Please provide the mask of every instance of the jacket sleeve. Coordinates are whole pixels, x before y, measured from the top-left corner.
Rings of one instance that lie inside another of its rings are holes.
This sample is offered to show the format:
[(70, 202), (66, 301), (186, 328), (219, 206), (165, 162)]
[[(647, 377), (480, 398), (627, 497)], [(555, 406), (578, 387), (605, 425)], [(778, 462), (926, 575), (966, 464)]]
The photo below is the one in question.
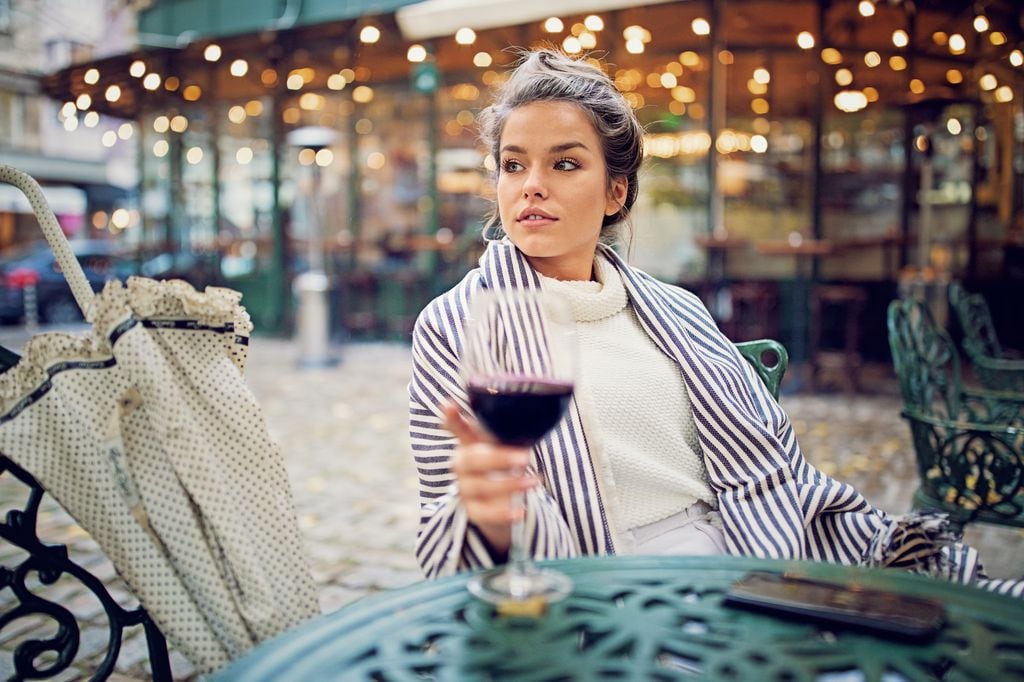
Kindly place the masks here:
[[(495, 562), (483, 537), (469, 521), (460, 498), (456, 479), (451, 470), (451, 459), (458, 441), (444, 426), (442, 406), (450, 401), (456, 404), (468, 415), (470, 410), (459, 372), (459, 352), (462, 314), (456, 295), (448, 295), (435, 301), (422, 312), (413, 331), (412, 360), (412, 377), (409, 385), (410, 407), (409, 417), (411, 446), (418, 474), (420, 514), (415, 551), (422, 569), (428, 578), (442, 577), (462, 570), (491, 567)], [(535, 559), (561, 558), (576, 555), (575, 543), (554, 499), (541, 487), (530, 490), (526, 497), (527, 516), (524, 537)]]
[(871, 506), (853, 486), (836, 480), (815, 469), (802, 455), (789, 418), (763, 385), (749, 364), (742, 361), (757, 406), (785, 449), (794, 475), (803, 512), (805, 528), (804, 559), (878, 567), (898, 568), (955, 582), (974, 585), (993, 592), (1024, 598), (1024, 580), (990, 580), (985, 574), (976, 549), (959, 541), (950, 531), (945, 513), (924, 512), (890, 515)]

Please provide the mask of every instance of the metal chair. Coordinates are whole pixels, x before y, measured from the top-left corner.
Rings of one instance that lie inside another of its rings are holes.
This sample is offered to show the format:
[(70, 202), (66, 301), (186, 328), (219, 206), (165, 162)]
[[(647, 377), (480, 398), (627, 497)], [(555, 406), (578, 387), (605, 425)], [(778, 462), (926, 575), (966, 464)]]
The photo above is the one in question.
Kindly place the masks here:
[(902, 416), (909, 422), (921, 483), (913, 498), (914, 508), (948, 512), (952, 527), (960, 531), (965, 523), (976, 521), (1024, 528), (1024, 395), (1010, 392), (964, 389), (958, 355), (950, 336), (935, 324), (927, 307), (917, 300), (894, 300), (888, 308), (888, 336), (904, 403)]
[(735, 343), (736, 348), (745, 359), (752, 364), (759, 376), (776, 400), (779, 395), (780, 384), (788, 366), (788, 353), (783, 345), (777, 341), (770, 339), (761, 339), (750, 341)]
[(981, 383), (988, 389), (1024, 392), (1024, 360), (1007, 358), (1000, 343), (993, 324), (989, 308), (984, 298), (979, 294), (968, 294), (959, 283), (953, 282), (949, 288), (949, 301), (955, 312), (963, 333), (963, 346)]
[(36, 581), (29, 576), (35, 576), (42, 585), (53, 585), (64, 575), (76, 580), (94, 595), (104, 609), (109, 627), (104, 657), (92, 673), (91, 680), (105, 680), (112, 674), (121, 650), (125, 628), (142, 625), (146, 637), (152, 678), (159, 682), (172, 680), (166, 642), (160, 630), (143, 608), (126, 609), (121, 606), (97, 577), (70, 559), (67, 546), (43, 543), (38, 536), (37, 517), (44, 490), (32, 475), (5, 456), (0, 455), (0, 475), (8, 473), (29, 489), (24, 509), (10, 509), (0, 526), (0, 537), (27, 553), (27, 557), (15, 566), (0, 566), (0, 593), (4, 610), (0, 615), (0, 631), (19, 619), (30, 618), (55, 623), (57, 632), (53, 636), (29, 635), (15, 647), (13, 657), (14, 675), (11, 679), (44, 679), (66, 674), (79, 653), (82, 632), (75, 614), (65, 606), (30, 588)]

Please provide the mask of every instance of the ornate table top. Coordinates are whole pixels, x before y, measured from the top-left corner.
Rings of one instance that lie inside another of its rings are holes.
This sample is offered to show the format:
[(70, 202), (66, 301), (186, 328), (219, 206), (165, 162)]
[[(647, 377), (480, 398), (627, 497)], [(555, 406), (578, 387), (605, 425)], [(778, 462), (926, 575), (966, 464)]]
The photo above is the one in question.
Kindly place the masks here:
[[(501, 618), (466, 592), (466, 574), (373, 595), (270, 640), (222, 671), (214, 680), (266, 681), (352, 679), (417, 680), (521, 679), (525, 680), (625, 678), (657, 680), (699, 675), (702, 679), (831, 680), (1017, 679), (1024, 676), (1024, 603), (973, 588), (893, 571), (860, 569), (832, 565), (725, 557), (598, 557), (546, 563), (572, 576), (576, 590), (566, 601), (549, 606), (548, 614), (537, 620)], [(814, 578), (942, 599), (949, 623), (933, 641), (918, 645), (850, 631), (832, 630), (721, 606), (727, 586), (750, 571), (791, 572)]]

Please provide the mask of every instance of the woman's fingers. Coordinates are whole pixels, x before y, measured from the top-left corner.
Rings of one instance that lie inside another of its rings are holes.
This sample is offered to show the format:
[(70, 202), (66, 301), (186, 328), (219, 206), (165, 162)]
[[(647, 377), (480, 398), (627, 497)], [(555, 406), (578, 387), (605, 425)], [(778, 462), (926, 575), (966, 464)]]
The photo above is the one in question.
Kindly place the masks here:
[(461, 477), (465, 475), (484, 475), (497, 474), (508, 475), (524, 469), (530, 464), (530, 455), (528, 450), (516, 448), (497, 446), (486, 443), (475, 443), (458, 448), (453, 463), (453, 469), (456, 474)]
[(444, 406), (445, 426), (460, 442), (453, 455), (452, 470), (458, 479), (459, 492), (471, 521), (479, 527), (497, 529), (487, 535), (493, 543), (499, 534), (505, 540), (497, 544), (507, 547), (507, 525), (525, 518), (525, 508), (521, 493), (539, 484), (539, 478), (528, 470), (532, 455), (528, 449), (498, 445), (477, 425), (464, 417), (456, 405), (450, 403)]
[(539, 481), (536, 477), (530, 474), (522, 475), (501, 475), (467, 476), (460, 477), (459, 492), (464, 499), (479, 499), (484, 500), (504, 498), (529, 489), (537, 485)]
[(443, 411), (445, 418), (445, 426), (462, 444), (466, 444), (485, 441), (489, 440), (486, 434), (477, 426), (468, 421), (462, 414), (456, 404), (448, 403), (443, 406)]
[(509, 524), (525, 519), (525, 509), (522, 505), (509, 502), (503, 504), (497, 503), (484, 504), (480, 503), (466, 502), (466, 509), (468, 517), (479, 527), (494, 526), (502, 527), (503, 531)]

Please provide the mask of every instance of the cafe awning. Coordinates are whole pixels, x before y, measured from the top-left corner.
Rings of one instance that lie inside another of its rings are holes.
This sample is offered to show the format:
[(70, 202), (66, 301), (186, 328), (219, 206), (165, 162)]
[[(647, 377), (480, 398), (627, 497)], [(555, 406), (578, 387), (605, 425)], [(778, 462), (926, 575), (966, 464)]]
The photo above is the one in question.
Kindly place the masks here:
[(426, 0), (400, 8), (396, 12), (397, 22), (404, 37), (410, 40), (417, 40), (452, 35), (460, 28), (465, 27), (480, 30), (523, 24), (544, 19), (553, 15), (562, 16), (659, 4), (672, 0), (561, 0), (557, 4), (546, 0)]

